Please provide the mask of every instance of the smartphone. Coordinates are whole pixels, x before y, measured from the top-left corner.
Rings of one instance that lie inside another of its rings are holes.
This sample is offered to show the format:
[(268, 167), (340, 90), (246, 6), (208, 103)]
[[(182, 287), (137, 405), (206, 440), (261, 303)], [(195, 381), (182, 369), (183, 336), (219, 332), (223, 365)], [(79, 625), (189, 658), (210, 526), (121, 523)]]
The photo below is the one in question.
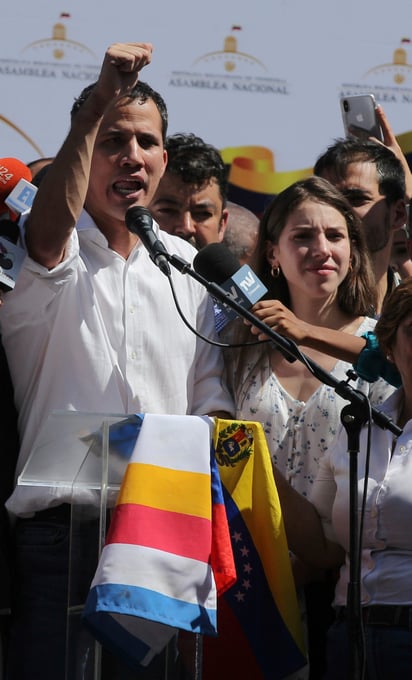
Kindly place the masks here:
[(341, 97), (340, 101), (342, 117), (345, 133), (347, 137), (357, 138), (366, 140), (370, 137), (374, 137), (383, 142), (383, 134), (376, 116), (376, 102), (373, 94), (362, 94), (343, 97)]

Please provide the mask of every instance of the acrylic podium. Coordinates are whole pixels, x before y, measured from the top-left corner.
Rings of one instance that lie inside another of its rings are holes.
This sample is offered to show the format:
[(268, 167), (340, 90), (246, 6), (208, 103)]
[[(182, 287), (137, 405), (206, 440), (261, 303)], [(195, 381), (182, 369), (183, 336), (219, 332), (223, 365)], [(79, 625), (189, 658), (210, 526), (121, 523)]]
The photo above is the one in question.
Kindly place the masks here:
[[(114, 678), (158, 680), (201, 680), (202, 637), (193, 633), (179, 634), (147, 667), (135, 672), (125, 667), (123, 673), (116, 660), (116, 673), (109, 670), (113, 657), (107, 656), (101, 646), (83, 626), (81, 622), (82, 609), (102, 551), (110, 518), (110, 510), (114, 507), (127, 463), (124, 459), (114, 454), (109, 441), (110, 427), (125, 420), (125, 415), (97, 414), (63, 411), (58, 411), (51, 414), (37, 438), (31, 455), (18, 479), (18, 484), (33, 487), (46, 487), (56, 493), (63, 492), (71, 503), (71, 520), (69, 570), (69, 592), (67, 612), (66, 680), (104, 680)], [(57, 448), (61, 453), (56, 457)]]

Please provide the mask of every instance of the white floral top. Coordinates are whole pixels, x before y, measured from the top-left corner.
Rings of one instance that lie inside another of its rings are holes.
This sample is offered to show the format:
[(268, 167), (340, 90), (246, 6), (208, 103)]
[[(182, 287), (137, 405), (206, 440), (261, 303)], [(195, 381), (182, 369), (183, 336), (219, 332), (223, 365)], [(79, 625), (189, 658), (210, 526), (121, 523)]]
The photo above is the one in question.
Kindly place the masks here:
[[(340, 416), (341, 409), (349, 403), (338, 395), (332, 387), (321, 384), (306, 402), (295, 399), (285, 390), (271, 369), (269, 355), (257, 368), (251, 361), (244, 368), (239, 394), (235, 395), (236, 407), (236, 418), (261, 422), (267, 437), (270, 452), (274, 462), (296, 490), (304, 495), (308, 495), (317, 473), (320, 459), (331, 446), (341, 423)], [(368, 395), (372, 406), (378, 406), (396, 389), (381, 379), (372, 384), (359, 379), (349, 383), (352, 387)], [(331, 373), (337, 380), (345, 380), (347, 371), (352, 367), (348, 362), (337, 361)], [(355, 334), (360, 335), (374, 328), (376, 321), (366, 317)]]

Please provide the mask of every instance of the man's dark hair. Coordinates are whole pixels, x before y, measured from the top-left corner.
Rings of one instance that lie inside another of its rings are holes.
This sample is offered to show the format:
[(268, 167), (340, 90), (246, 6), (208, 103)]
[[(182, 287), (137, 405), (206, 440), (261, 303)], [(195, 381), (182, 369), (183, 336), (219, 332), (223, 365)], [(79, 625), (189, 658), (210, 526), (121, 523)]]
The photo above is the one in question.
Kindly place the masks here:
[(405, 175), (401, 162), (389, 148), (371, 141), (365, 141), (353, 139), (337, 139), (333, 145), (329, 146), (326, 150), (317, 160), (314, 167), (314, 175), (323, 176), (326, 171), (332, 171), (338, 180), (342, 180), (346, 177), (347, 166), (352, 163), (373, 163), (376, 167), (379, 193), (386, 198), (389, 205), (405, 197)]
[(227, 176), (227, 170), (219, 151), (213, 146), (192, 133), (178, 133), (167, 137), (165, 145), (168, 155), (166, 172), (175, 174), (186, 184), (190, 184), (200, 188), (211, 179), (215, 179), (218, 185), (224, 208), (226, 204), (228, 187)]
[[(166, 139), (168, 122), (168, 114), (165, 102), (160, 94), (149, 86), (147, 83), (139, 80), (136, 84), (127, 94), (121, 95), (122, 98), (128, 98), (131, 100), (137, 99), (140, 103), (143, 103), (150, 99), (152, 99), (158, 110), (161, 118), (162, 126), (162, 133), (163, 143)], [(96, 81), (84, 88), (78, 97), (74, 101), (71, 111), (71, 117), (73, 118), (90, 95), (96, 85)]]

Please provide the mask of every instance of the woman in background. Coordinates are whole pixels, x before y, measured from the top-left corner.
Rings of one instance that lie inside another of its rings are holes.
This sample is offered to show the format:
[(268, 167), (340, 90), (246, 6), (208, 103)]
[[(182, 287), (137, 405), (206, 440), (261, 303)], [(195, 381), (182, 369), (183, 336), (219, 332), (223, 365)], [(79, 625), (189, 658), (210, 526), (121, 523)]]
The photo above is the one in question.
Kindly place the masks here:
[[(359, 222), (345, 198), (325, 179), (311, 177), (295, 183), (276, 196), (266, 210), (261, 222), (256, 255), (255, 271), (268, 289), (267, 299), (252, 310), (264, 322), (270, 325), (271, 309), (281, 302), (301, 321), (323, 328), (360, 336), (374, 328), (376, 321), (367, 314), (373, 314), (375, 299), (373, 277)], [(303, 496), (309, 495), (322, 457), (329, 451), (340, 425), (340, 412), (347, 402), (337, 395), (333, 388), (322, 383), (299, 361), (289, 362), (273, 344), (267, 342), (227, 351), (227, 376), (235, 397), (236, 419), (262, 421), (273, 461), (292, 487)], [(307, 594), (314, 603), (315, 621), (309, 623), (309, 644), (312, 678), (320, 678), (324, 665), (321, 651), (324, 644), (323, 634), (333, 614), (329, 605), (334, 586), (333, 577), (324, 582), (324, 574), (310, 573), (296, 561), (295, 576), (297, 585), (321, 580), (323, 584), (307, 586)], [(345, 380), (353, 365), (301, 344), (301, 351), (340, 381)], [(352, 386), (366, 394), (375, 406), (395, 389), (382, 379), (370, 384), (358, 378)], [(231, 340), (250, 342), (258, 331), (236, 321)], [(300, 592), (300, 601), (304, 610), (303, 598)]]
[[(268, 289), (265, 302), (260, 302), (253, 310), (262, 321), (270, 325), (271, 309), (281, 302), (301, 321), (318, 327), (360, 336), (374, 328), (376, 322), (372, 317), (375, 299), (373, 279), (360, 225), (346, 200), (328, 181), (311, 176), (292, 185), (276, 196), (266, 210), (261, 222), (255, 271)], [(264, 425), (273, 461), (295, 489), (307, 496), (317, 472), (319, 462), (333, 440), (340, 423), (340, 411), (347, 402), (337, 395), (332, 387), (323, 384), (299, 361), (289, 362), (271, 342), (227, 351), (227, 373), (236, 401), (236, 418), (261, 421)], [(303, 353), (339, 380), (345, 380), (352, 365), (306, 346), (300, 345)], [(352, 386), (366, 394), (375, 406), (395, 389), (381, 379), (372, 384), (358, 379)], [(253, 340), (250, 331), (240, 322), (234, 332), (238, 339)]]

